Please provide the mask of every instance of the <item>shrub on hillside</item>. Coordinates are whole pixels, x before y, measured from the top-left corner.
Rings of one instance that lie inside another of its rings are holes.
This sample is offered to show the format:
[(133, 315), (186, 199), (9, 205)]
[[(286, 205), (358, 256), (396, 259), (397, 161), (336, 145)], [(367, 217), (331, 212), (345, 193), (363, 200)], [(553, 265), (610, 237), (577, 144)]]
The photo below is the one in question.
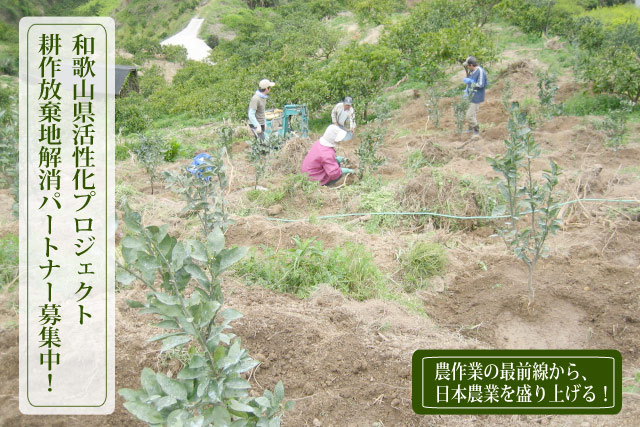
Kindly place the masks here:
[(116, 100), (115, 117), (115, 123), (116, 133), (120, 132), (125, 135), (132, 133), (140, 133), (147, 129), (151, 121), (151, 119), (147, 113), (145, 108), (146, 104), (141, 95), (132, 93), (127, 96)]
[(638, 77), (640, 74), (640, 54), (629, 45), (624, 44), (606, 48), (596, 53), (583, 57), (582, 77), (593, 84), (593, 90), (597, 93), (609, 93), (623, 97), (636, 104), (640, 98), (640, 80)]
[(354, 0), (352, 3), (352, 7), (356, 16), (360, 22), (365, 23), (370, 22), (377, 25), (381, 24), (386, 21), (389, 16), (403, 4), (398, 0)]
[(408, 15), (389, 27), (381, 39), (382, 44), (399, 50), (402, 58), (410, 64), (409, 71), (421, 78), (429, 77), (430, 81), (443, 65), (462, 62), (472, 52), (483, 63), (495, 58), (495, 50), (491, 36), (479, 28), (485, 17), (487, 4), (491, 7), (491, 2), (464, 0), (454, 8), (449, 2), (442, 0), (437, 0), (432, 2), (420, 2), (413, 7)]

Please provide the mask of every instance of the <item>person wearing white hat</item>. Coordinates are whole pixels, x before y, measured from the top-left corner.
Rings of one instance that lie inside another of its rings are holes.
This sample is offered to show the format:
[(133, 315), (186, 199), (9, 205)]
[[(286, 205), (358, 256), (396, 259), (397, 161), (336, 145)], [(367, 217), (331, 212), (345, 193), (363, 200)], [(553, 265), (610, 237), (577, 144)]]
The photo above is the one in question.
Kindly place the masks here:
[(251, 98), (248, 110), (248, 116), (251, 129), (257, 139), (264, 140), (265, 122), (265, 112), (266, 102), (271, 88), (276, 84), (268, 79), (264, 79), (259, 82), (258, 89)]
[(330, 185), (336, 182), (345, 174), (355, 172), (351, 169), (341, 167), (342, 158), (336, 155), (335, 144), (344, 140), (348, 133), (336, 125), (331, 124), (327, 128), (322, 137), (313, 144), (302, 163), (301, 172), (308, 175), (310, 180), (315, 181), (319, 181), (321, 185)]

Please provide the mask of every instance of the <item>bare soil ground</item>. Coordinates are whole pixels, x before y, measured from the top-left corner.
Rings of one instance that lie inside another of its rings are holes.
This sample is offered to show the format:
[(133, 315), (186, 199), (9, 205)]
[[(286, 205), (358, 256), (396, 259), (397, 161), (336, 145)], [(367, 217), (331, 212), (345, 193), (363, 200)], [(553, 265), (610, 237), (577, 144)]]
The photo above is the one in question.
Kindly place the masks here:
[[(640, 222), (619, 205), (587, 203), (563, 210), (564, 229), (549, 240), (551, 256), (539, 263), (536, 275), (536, 304), (528, 310), (526, 300), (526, 273), (523, 265), (505, 250), (504, 243), (491, 236), (494, 230), (486, 225), (458, 231), (435, 229), (428, 224), (418, 231), (408, 225), (368, 235), (360, 225), (335, 222), (305, 223), (274, 223), (261, 214), (237, 218), (226, 234), (230, 245), (292, 247), (292, 236), (317, 237), (328, 248), (354, 240), (372, 252), (381, 269), (392, 276), (399, 268), (395, 253), (415, 238), (434, 239), (447, 248), (448, 270), (430, 289), (418, 292), (428, 317), (417, 315), (395, 304), (378, 300), (356, 302), (323, 285), (306, 301), (242, 283), (238, 278), (229, 275), (224, 284), (226, 303), (242, 312), (245, 317), (235, 322), (234, 331), (261, 365), (251, 373), (250, 381), (257, 392), (283, 380), (287, 397), (297, 403), (284, 419), (284, 426), (462, 426), (466, 425), (499, 426), (551, 425), (558, 426), (638, 426), (640, 399), (625, 394), (621, 414), (609, 416), (416, 416), (410, 406), (410, 357), (419, 348), (615, 348), (623, 354), (623, 374), (629, 378), (640, 365)], [(392, 129), (382, 151), (389, 161), (379, 173), (399, 187), (409, 182), (404, 164), (410, 152), (419, 149), (442, 165), (442, 171), (491, 179), (495, 176), (484, 158), (500, 153), (507, 135), (499, 90), (506, 79), (516, 83), (536, 73), (517, 64), (488, 93), (478, 115), (483, 128), (483, 138), (458, 149), (465, 136), (457, 135), (448, 100), (442, 100), (441, 130), (429, 125), (423, 98), (409, 100), (392, 120)], [(603, 135), (595, 130), (589, 118), (556, 117), (536, 128), (535, 135), (544, 153), (536, 168), (544, 168), (548, 159), (554, 159), (564, 170), (560, 186), (565, 197), (637, 198), (640, 186), (638, 126), (631, 130), (632, 142), (617, 152), (603, 146)], [(18, 367), (17, 294), (3, 293), (0, 302), (0, 426), (103, 426), (140, 425), (123, 407), (118, 395), (115, 414), (104, 417), (25, 417), (17, 412)], [(160, 355), (158, 347), (144, 341), (157, 332), (150, 326), (151, 319), (126, 306), (126, 298), (142, 300), (145, 292), (138, 284), (117, 294), (116, 387), (138, 387), (140, 370), (146, 366), (175, 373), (180, 366)], [(183, 236), (198, 234), (196, 223), (177, 215), (183, 205), (175, 195), (162, 188), (152, 197), (144, 177), (129, 160), (118, 164), (118, 178), (141, 192), (129, 197), (148, 223), (171, 223), (171, 232)], [(247, 190), (254, 178), (240, 146), (232, 159), (230, 200), (237, 209), (245, 207)], [(305, 218), (310, 210), (329, 214), (354, 207), (339, 197), (336, 189), (321, 188), (318, 197), (324, 201), (320, 208), (308, 206), (300, 199), (285, 212)], [(281, 183), (284, 175), (275, 170), (264, 185), (271, 189)], [(352, 157), (358, 138), (340, 146), (340, 152)], [(4, 209), (1, 230), (17, 230)], [(560, 93), (571, 93), (575, 88), (570, 81), (561, 86)]]

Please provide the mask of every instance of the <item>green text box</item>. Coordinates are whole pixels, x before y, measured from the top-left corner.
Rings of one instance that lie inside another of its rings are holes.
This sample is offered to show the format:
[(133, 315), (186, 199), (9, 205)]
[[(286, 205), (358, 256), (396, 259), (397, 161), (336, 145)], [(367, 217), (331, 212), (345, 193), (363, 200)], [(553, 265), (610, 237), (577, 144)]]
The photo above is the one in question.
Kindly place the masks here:
[(618, 350), (417, 350), (412, 357), (412, 404), (415, 412), (421, 414), (617, 414), (622, 408), (622, 360)]

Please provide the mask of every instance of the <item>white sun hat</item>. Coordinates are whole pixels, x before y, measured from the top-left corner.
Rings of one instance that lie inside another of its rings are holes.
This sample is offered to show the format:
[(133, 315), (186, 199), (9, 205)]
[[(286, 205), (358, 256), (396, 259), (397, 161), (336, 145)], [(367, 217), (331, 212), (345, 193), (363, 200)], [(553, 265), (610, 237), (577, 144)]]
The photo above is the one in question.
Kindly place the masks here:
[(335, 147), (335, 143), (343, 141), (347, 135), (347, 132), (336, 125), (332, 124), (328, 126), (323, 135), (319, 140), (321, 145), (329, 147)]
[(275, 82), (273, 82), (267, 79), (264, 79), (259, 82), (259, 88), (262, 89), (266, 89), (275, 86)]

